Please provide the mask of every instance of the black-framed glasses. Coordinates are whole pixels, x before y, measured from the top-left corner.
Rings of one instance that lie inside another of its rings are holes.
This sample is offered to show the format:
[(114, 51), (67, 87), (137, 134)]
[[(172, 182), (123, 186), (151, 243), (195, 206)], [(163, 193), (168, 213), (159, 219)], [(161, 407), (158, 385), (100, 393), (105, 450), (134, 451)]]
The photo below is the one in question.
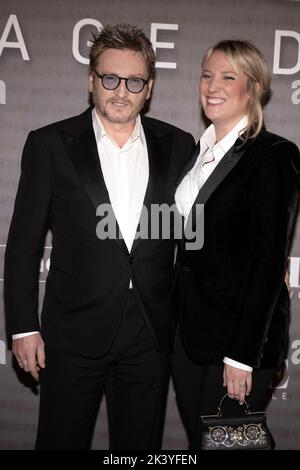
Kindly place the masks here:
[(101, 80), (102, 86), (106, 89), (111, 91), (117, 89), (123, 79), (124, 79), (127, 90), (132, 93), (140, 93), (144, 89), (145, 85), (149, 83), (149, 76), (147, 80), (137, 77), (131, 77), (127, 78), (118, 76), (113, 74), (99, 74), (95, 69), (94, 71)]

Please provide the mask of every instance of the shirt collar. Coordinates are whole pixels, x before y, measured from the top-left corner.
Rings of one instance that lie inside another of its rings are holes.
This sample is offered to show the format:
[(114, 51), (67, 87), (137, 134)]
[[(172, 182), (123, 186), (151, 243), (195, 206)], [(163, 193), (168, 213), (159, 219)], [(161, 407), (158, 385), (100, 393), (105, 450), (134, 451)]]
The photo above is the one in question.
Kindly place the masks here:
[[(105, 137), (109, 138), (114, 144), (113, 140), (110, 136), (105, 129), (96, 111), (96, 108), (93, 108), (92, 113), (92, 120), (97, 144), (99, 144), (101, 140)], [(145, 141), (145, 137), (141, 122), (141, 118), (139, 114), (136, 119), (136, 123), (133, 131), (130, 137), (126, 143), (126, 146), (134, 142), (139, 138), (144, 145)]]
[(216, 144), (216, 139), (215, 126), (212, 124), (208, 127), (202, 136), (200, 141), (201, 155), (208, 149), (212, 152), (216, 160), (221, 159), (234, 144), (238, 138), (242, 130), (247, 127), (248, 121), (247, 115), (245, 115), (227, 135)]

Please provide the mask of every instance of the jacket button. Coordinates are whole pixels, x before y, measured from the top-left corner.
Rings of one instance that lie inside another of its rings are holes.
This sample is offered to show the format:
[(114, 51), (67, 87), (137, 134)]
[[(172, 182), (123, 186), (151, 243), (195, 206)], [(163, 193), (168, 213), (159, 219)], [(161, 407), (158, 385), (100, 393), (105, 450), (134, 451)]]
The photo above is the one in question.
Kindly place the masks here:
[(129, 263), (132, 264), (133, 264), (134, 258), (135, 257), (131, 256), (129, 258)]

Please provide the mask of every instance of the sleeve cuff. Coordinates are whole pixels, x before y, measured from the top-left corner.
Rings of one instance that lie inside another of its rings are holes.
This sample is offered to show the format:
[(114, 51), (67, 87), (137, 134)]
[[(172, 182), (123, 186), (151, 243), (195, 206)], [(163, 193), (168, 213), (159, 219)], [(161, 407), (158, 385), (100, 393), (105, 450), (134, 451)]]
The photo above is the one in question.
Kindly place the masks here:
[(253, 368), (249, 366), (239, 362), (231, 359), (227, 357), (224, 357), (223, 362), (228, 365), (233, 367), (241, 369), (247, 371), (252, 372), (253, 370)]

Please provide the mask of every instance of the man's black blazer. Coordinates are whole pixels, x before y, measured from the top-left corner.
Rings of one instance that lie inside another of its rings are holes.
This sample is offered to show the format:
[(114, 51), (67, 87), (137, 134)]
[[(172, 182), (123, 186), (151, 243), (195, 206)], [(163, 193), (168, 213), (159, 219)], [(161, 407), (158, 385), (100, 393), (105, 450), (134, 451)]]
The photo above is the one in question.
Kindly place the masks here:
[[(195, 213), (195, 204), (204, 204), (204, 244), (202, 249), (195, 251), (189, 250), (183, 251), (181, 275), (182, 289), (181, 328), (184, 344), (191, 358), (201, 364), (222, 363), (224, 356), (253, 367), (262, 368), (275, 367), (281, 363), (287, 348), (289, 319), (289, 295), (284, 280), (289, 244), (296, 212), (299, 189), (300, 161), (298, 149), (294, 144), (263, 129), (256, 139), (250, 139), (242, 147), (240, 138), (223, 158), (199, 192), (192, 209)], [(189, 168), (199, 153), (199, 146), (189, 164)]]
[[(129, 254), (123, 239), (97, 239), (96, 226), (100, 219), (96, 215), (96, 208), (101, 204), (110, 203), (103, 177), (92, 124), (91, 108), (82, 114), (29, 133), (22, 157), (22, 171), (9, 233), (5, 258), (5, 294), (7, 325), (10, 334), (39, 330), (38, 307), (38, 284), (40, 260), (43, 252), (45, 235), (49, 228), (52, 233), (51, 265), (47, 279), (41, 318), (41, 331), (47, 347), (61, 351), (69, 351), (88, 356), (101, 356), (108, 350), (120, 322), (127, 298), (129, 282), (131, 278), (146, 322), (160, 350), (166, 345), (171, 310), (172, 287), (174, 280), (174, 241), (170, 239), (147, 240), (136, 239)], [(149, 158), (149, 178), (144, 204), (149, 209), (151, 204), (173, 204), (176, 180), (194, 149), (194, 141), (191, 135), (166, 123), (143, 116), (142, 122), (146, 138)]]

